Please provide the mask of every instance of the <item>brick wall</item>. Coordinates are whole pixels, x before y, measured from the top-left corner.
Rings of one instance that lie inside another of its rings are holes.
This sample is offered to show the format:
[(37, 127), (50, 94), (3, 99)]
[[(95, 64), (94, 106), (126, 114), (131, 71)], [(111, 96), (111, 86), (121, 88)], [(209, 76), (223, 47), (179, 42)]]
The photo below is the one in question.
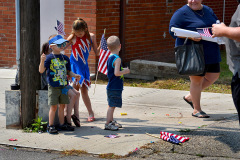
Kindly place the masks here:
[[(169, 22), (173, 13), (182, 6), (186, 4), (186, 1), (178, 0), (169, 1), (163, 0), (152, 0), (144, 1), (136, 0), (128, 1), (127, 8), (126, 41), (126, 60), (130, 61), (137, 58), (140, 59), (159, 61), (166, 62), (174, 62), (174, 54), (173, 50), (174, 42), (173, 38), (169, 35), (168, 28)], [(215, 1), (203, 1), (205, 5), (210, 6), (221, 21), (222, 21), (223, 11), (223, 2)], [(237, 0), (231, 0), (226, 2), (225, 21), (226, 24), (229, 24), (231, 19), (232, 14), (234, 13), (237, 5)]]
[[(75, 20), (79, 17), (84, 19), (87, 23), (88, 25), (89, 31), (95, 34), (96, 34), (96, 1), (98, 0), (65, 0), (65, 12), (64, 16), (65, 22), (64, 21), (65, 27), (65, 33), (68, 34), (64, 37), (66, 38), (71, 34), (72, 30), (72, 25), (74, 21)], [(89, 63), (90, 72), (93, 73), (95, 72), (96, 64), (96, 58), (95, 54), (92, 49), (89, 56), (88, 65)], [(68, 56), (70, 56), (71, 52), (71, 48), (69, 46), (69, 49), (65, 51)]]
[(15, 12), (15, 0), (1, 0), (0, 5), (0, 67), (3, 67), (8, 68), (13, 67), (16, 63), (16, 31)]
[[(125, 49), (125, 57), (124, 59), (127, 63), (134, 59), (141, 59), (168, 62), (174, 62), (174, 55), (173, 51), (174, 41), (168, 32), (168, 27), (172, 14), (179, 8), (186, 4), (186, 0), (128, 0), (126, 6), (126, 18)], [(97, 43), (99, 44), (101, 36), (106, 27), (106, 38), (112, 35), (119, 36), (120, 6), (120, 0), (65, 0), (64, 21), (66, 34), (65, 39), (71, 33), (73, 21), (80, 17), (84, 19), (88, 24), (90, 33), (91, 32), (97, 35)], [(0, 5), (0, 67), (13, 67), (16, 63), (16, 44), (15, 21), (15, 0), (1, 0)], [(218, 0), (213, 0), (211, 1), (203, 1), (203, 4), (207, 5), (212, 8), (220, 20), (222, 21), (223, 11), (222, 12), (223, 2), (219, 2)], [(231, 17), (237, 6), (237, 0), (230, 0), (226, 1), (225, 20), (226, 25), (230, 23)], [(97, 60), (93, 51), (91, 51), (89, 58), (89, 64), (91, 73), (94, 73), (96, 69), (96, 60)], [(66, 50), (66, 54), (70, 57), (70, 49)]]

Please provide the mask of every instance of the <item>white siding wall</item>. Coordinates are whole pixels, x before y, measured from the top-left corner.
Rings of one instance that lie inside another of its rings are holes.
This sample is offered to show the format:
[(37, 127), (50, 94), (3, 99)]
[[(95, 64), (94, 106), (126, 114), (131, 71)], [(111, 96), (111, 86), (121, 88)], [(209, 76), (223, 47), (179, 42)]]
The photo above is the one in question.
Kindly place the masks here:
[(41, 47), (43, 43), (48, 41), (49, 36), (53, 34), (57, 34), (57, 33), (54, 27), (56, 26), (56, 21), (58, 20), (63, 23), (64, 23), (64, 0), (40, 0), (40, 37)]

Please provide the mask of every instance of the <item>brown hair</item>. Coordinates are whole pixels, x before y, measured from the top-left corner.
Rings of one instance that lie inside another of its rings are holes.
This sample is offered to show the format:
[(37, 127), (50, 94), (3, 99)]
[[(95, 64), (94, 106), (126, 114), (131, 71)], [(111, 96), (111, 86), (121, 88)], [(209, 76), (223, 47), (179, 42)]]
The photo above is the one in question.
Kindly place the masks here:
[(42, 45), (41, 54), (40, 52), (41, 56), (44, 52), (44, 54), (48, 54), (49, 50), (49, 44), (50, 43), (46, 42)]
[(74, 31), (84, 31), (88, 40), (89, 40), (91, 44), (92, 42), (91, 43), (90, 33), (89, 32), (87, 23), (81, 18), (79, 18), (73, 22), (72, 28), (73, 32), (71, 33), (74, 33)]

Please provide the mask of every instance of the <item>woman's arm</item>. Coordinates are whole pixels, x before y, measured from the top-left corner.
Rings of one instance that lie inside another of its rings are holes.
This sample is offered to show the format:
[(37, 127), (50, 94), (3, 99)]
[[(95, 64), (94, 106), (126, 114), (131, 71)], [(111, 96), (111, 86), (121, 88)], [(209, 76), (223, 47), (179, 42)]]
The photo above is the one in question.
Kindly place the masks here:
[[(188, 37), (189, 38), (188, 39), (198, 42), (199, 41), (203, 38), (200, 37)], [(176, 37), (181, 38), (186, 39), (184, 38), (188, 38), (187, 37), (178, 36)]]

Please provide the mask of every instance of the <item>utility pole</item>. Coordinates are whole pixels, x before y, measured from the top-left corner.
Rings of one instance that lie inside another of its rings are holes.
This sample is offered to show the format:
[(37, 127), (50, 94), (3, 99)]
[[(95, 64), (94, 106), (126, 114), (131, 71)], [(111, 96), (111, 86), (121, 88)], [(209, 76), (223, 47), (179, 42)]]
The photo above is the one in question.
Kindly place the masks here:
[(36, 105), (36, 90), (40, 89), (40, 75), (38, 70), (38, 66), (40, 62), (40, 0), (20, 0), (20, 79), (21, 101), (21, 118), (22, 128), (24, 128), (33, 122), (32, 120), (35, 119)]

